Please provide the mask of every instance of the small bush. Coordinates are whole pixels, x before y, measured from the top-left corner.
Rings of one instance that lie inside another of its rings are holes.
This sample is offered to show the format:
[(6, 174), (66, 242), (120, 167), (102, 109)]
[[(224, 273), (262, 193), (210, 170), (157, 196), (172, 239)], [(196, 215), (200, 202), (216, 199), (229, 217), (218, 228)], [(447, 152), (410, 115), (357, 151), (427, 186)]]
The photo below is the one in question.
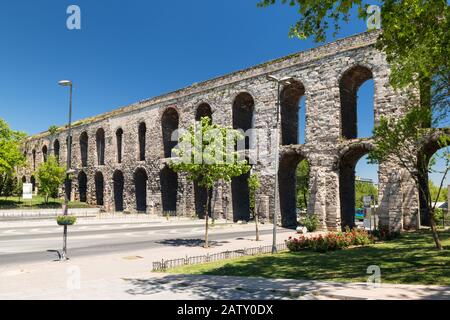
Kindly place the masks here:
[(400, 237), (400, 232), (397, 231), (395, 232), (388, 229), (390, 228), (386, 227), (381, 227), (372, 231), (371, 230), (371, 234), (376, 240), (381, 241), (390, 241)]
[(303, 226), (307, 228), (308, 232), (316, 232), (319, 224), (319, 220), (317, 216), (315, 215), (312, 216), (308, 216), (301, 218), (300, 223)]
[(356, 229), (351, 230), (346, 230), (346, 232), (341, 232), (329, 233), (325, 235), (321, 235), (312, 237), (301, 236), (297, 238), (290, 237), (286, 242), (288, 249), (293, 252), (304, 250), (311, 250), (319, 252), (323, 252), (339, 250), (353, 246), (362, 246), (372, 244), (374, 241), (373, 237), (364, 230)]
[(64, 226), (65, 225), (73, 225), (76, 223), (77, 219), (77, 217), (68, 215), (59, 215), (61, 216), (57, 216), (56, 220), (58, 225)]

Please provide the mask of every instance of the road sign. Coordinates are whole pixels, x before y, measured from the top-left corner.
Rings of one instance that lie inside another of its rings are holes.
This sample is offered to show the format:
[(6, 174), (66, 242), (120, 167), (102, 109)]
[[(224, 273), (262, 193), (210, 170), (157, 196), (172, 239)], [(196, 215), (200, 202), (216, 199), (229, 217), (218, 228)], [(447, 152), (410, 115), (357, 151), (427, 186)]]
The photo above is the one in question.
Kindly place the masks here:
[(33, 184), (29, 183), (24, 183), (23, 186), (23, 193), (22, 198), (25, 199), (32, 199), (32, 194)]
[(364, 196), (363, 198), (363, 202), (365, 207), (370, 207), (372, 203), (372, 196)]

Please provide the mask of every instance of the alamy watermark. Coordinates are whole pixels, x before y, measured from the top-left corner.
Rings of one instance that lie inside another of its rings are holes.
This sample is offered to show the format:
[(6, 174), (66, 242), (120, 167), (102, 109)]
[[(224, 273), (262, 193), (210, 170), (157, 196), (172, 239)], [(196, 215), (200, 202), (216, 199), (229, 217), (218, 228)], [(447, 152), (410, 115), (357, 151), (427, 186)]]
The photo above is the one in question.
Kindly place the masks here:
[(67, 17), (66, 24), (67, 29), (72, 30), (81, 30), (81, 8), (77, 5), (71, 5), (67, 8), (66, 12), (69, 16)]
[(371, 274), (370, 275), (367, 280), (367, 285), (372, 288), (380, 288), (381, 286), (381, 268), (377, 265), (372, 265), (367, 268), (367, 274)]
[(366, 12), (368, 16), (367, 21), (367, 26), (368, 30), (372, 30), (381, 29), (381, 8), (377, 5), (369, 5)]

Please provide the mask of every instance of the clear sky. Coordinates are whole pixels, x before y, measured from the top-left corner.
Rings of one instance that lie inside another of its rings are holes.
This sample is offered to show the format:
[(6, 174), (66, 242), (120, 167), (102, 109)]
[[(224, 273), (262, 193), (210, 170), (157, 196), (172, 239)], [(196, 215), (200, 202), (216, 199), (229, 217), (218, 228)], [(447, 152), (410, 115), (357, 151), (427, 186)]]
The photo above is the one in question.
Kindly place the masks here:
[[(137, 101), (168, 92), (205, 80), (319, 45), (310, 40), (289, 39), (288, 27), (296, 21), (296, 11), (287, 5), (263, 9), (256, 7), (257, 0), (174, 0), (170, 1), (118, 0), (50, 0), (30, 1), (16, 0), (2, 6), (0, 13), (0, 115), (15, 129), (32, 134), (44, 131), (52, 124), (61, 125), (67, 121), (67, 91), (57, 85), (57, 80), (68, 79), (74, 80), (74, 118), (79, 119), (105, 112)], [(67, 30), (66, 25), (66, 8), (74, 3), (81, 8), (81, 30)], [(365, 23), (354, 16), (349, 24), (344, 24), (339, 38), (366, 31)], [(376, 169), (359, 164), (357, 175), (376, 179)], [(364, 106), (371, 101), (372, 90), (369, 86), (360, 91), (360, 100)], [(364, 131), (371, 127), (374, 118), (364, 117), (360, 126)]]

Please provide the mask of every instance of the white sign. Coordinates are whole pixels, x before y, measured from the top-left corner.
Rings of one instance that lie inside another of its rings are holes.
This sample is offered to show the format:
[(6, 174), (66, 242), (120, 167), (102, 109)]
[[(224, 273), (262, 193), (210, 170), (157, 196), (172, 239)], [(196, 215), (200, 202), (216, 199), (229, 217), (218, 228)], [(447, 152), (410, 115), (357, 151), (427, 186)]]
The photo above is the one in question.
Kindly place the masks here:
[(370, 207), (372, 202), (372, 197), (370, 196), (364, 196), (363, 198), (363, 202), (365, 207)]
[(23, 186), (23, 193), (22, 198), (25, 199), (32, 199), (32, 194), (33, 184), (29, 183), (24, 183)]

